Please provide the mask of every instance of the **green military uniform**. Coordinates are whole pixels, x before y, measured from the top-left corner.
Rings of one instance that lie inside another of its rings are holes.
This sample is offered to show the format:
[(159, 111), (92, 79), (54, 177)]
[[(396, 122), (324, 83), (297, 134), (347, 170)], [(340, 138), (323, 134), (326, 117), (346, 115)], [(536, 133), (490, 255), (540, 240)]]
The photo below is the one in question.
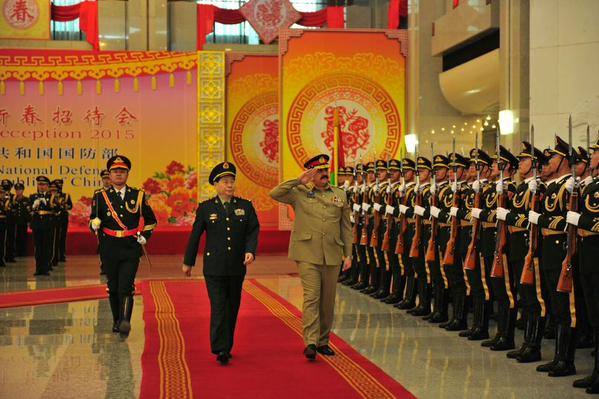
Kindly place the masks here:
[[(273, 189), (270, 194), (276, 201), (291, 205), (295, 212), (295, 219), (289, 246), (289, 258), (297, 262), (304, 291), (303, 314), (303, 333), (305, 346), (328, 347), (330, 331), (333, 323), (336, 281), (343, 255), (349, 258), (352, 254), (352, 238), (349, 206), (345, 193), (340, 189), (335, 187), (319, 190), (314, 187), (301, 184), (297, 178), (282, 183)], [(314, 168), (323, 169), (328, 168), (328, 156), (320, 155), (307, 162), (304, 166), (308, 169)]]

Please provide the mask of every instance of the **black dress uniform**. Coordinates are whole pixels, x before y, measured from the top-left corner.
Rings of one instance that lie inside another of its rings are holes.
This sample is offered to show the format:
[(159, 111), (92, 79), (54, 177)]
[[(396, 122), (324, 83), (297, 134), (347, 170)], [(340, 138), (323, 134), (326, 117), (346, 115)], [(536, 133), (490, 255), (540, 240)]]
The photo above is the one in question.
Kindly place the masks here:
[[(143, 191), (126, 185), (123, 187), (124, 195), (114, 187), (97, 192), (93, 199), (90, 217), (90, 225), (92, 229), (99, 227), (96, 232), (100, 238), (100, 257), (106, 273), (109, 297), (113, 318), (113, 332), (119, 332), (122, 337), (128, 336), (131, 328), (130, 323), (133, 308), (134, 282), (143, 248), (139, 241), (148, 240), (156, 226), (156, 217), (147, 202)], [(131, 170), (131, 161), (122, 155), (115, 155), (107, 161), (107, 170), (120, 169)]]
[(374, 171), (374, 163), (370, 162), (365, 165), (360, 164), (356, 166), (356, 173), (362, 175), (363, 181), (359, 188), (359, 196), (355, 199), (360, 200), (353, 207), (354, 215), (358, 215), (357, 224), (358, 222), (357, 231), (358, 241), (355, 245), (360, 267), (359, 280), (356, 284), (352, 285), (352, 288), (358, 290), (364, 290), (369, 286), (370, 276), (370, 253), (368, 249), (368, 245), (362, 245), (361, 242), (363, 229), (367, 219), (370, 223), (370, 214), (364, 210), (363, 204), (367, 201), (370, 196), (370, 187), (367, 176)]
[(0, 190), (0, 267), (5, 267), (5, 253), (7, 234), (7, 221), (8, 215), (10, 211), (10, 200), (9, 195), (2, 187)]
[[(234, 339), (234, 334), (241, 297), (243, 283), (246, 272), (244, 261), (245, 254), (250, 253), (255, 256), (258, 241), (259, 223), (255, 210), (251, 202), (234, 196), (229, 202), (223, 203), (218, 196), (201, 203), (198, 207), (195, 220), (188, 243), (183, 264), (194, 267), (201, 236), (205, 231), (207, 236), (203, 260), (203, 271), (211, 306), (210, 336), (212, 353), (219, 355), (219, 361), (226, 363), (227, 359), (221, 360), (221, 356), (228, 356), (232, 350)], [(235, 176), (235, 166), (227, 161), (217, 165), (210, 174), (209, 181), (212, 185), (223, 176)]]
[(15, 238), (16, 231), (15, 220), (14, 215), (12, 211), (12, 203), (15, 195), (10, 192), (13, 186), (11, 181), (7, 179), (3, 179), (1, 184), (5, 193), (5, 197), (9, 199), (8, 207), (9, 207), (6, 219), (6, 234), (5, 255), (4, 257), (6, 262), (15, 262), (15, 244), (16, 236)]
[(64, 205), (62, 201), (62, 197), (59, 191), (59, 185), (58, 180), (54, 180), (50, 182), (51, 203), (53, 204), (54, 216), (52, 219), (52, 225), (53, 223), (51, 242), (52, 242), (51, 259), (51, 266), (58, 266), (58, 257), (60, 241), (60, 220)]
[(13, 198), (10, 208), (11, 208), (11, 213), (15, 220), (15, 255), (18, 257), (22, 257), (26, 256), (27, 246), (27, 232), (28, 226), (31, 216), (31, 204), (29, 198), (21, 194), (25, 187), (21, 182), (15, 184), (15, 191), (21, 191), (20, 195), (16, 194)]
[[(349, 188), (347, 194), (348, 203), (349, 203), (352, 210), (351, 218), (352, 226), (352, 230), (359, 241), (359, 235), (362, 225), (360, 211), (360, 206), (362, 202), (362, 197), (360, 189), (359, 178), (363, 177), (363, 165), (359, 164), (354, 168), (350, 167), (346, 168), (346, 173), (351, 173), (354, 177), (354, 182)], [(361, 280), (362, 267), (361, 254), (359, 251), (359, 242), (353, 242), (352, 249), (352, 267), (347, 279), (342, 282), (343, 285), (352, 286), (359, 284)]]
[(69, 217), (69, 213), (72, 209), (73, 205), (71, 195), (62, 191), (64, 183), (62, 179), (57, 179), (56, 181), (58, 185), (61, 205), (62, 205), (60, 214), (58, 216), (58, 231), (59, 233), (57, 239), (58, 244), (57, 249), (57, 257), (59, 262), (66, 262), (66, 243), (68, 231)]
[[(51, 269), (52, 240), (51, 242), (54, 213), (54, 206), (49, 191), (43, 192), (37, 192), (29, 197), (31, 213), (31, 227), (33, 235), (35, 251), (36, 267), (35, 275), (43, 275), (48, 276)], [(50, 180), (45, 176), (37, 176), (36, 181), (40, 184), (50, 185)]]
[[(385, 200), (389, 180), (384, 180), (375, 188), (374, 195), (373, 212), (380, 221), (378, 229), (378, 242), (376, 246), (372, 246), (377, 260), (378, 273), (379, 277), (375, 292), (370, 293), (370, 296), (376, 299), (381, 299), (386, 297), (390, 294), (391, 278), (391, 271), (388, 262), (387, 254), (382, 249), (382, 243), (385, 230), (385, 225), (384, 221), (385, 215)], [(387, 172), (387, 162), (383, 160), (378, 160), (376, 164), (376, 172), (383, 171)], [(373, 230), (375, 227), (373, 222)]]
[[(379, 261), (376, 250), (370, 245), (374, 228), (374, 210), (373, 206), (377, 190), (377, 183), (374, 181), (367, 185), (363, 197), (362, 210), (363, 208), (363, 219), (366, 226), (366, 244), (363, 245), (365, 252), (365, 258), (367, 262), (369, 271), (368, 273), (369, 279), (365, 288), (361, 290), (361, 292), (369, 295), (377, 291), (379, 283), (379, 271), (378, 273)], [(366, 171), (368, 175), (372, 174), (376, 175), (375, 162), (369, 162), (366, 166)]]

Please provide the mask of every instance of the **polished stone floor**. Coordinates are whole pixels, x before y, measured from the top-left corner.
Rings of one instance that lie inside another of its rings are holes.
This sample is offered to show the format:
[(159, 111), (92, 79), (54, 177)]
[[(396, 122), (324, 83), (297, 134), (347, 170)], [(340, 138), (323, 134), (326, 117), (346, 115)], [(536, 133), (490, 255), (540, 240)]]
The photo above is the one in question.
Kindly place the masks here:
[[(139, 395), (141, 379), (141, 359), (144, 343), (141, 300), (136, 301), (132, 324), (134, 328), (128, 340), (123, 343), (110, 332), (111, 314), (106, 299), (62, 304), (0, 309), (0, 398), (133, 398)], [(504, 353), (496, 353), (392, 308), (340, 285), (336, 307), (335, 332), (355, 348), (420, 398), (566, 398), (589, 397), (581, 391), (571, 388), (571, 382), (578, 377), (550, 378), (535, 371), (536, 364), (523, 365), (506, 359)], [(68, 262), (57, 267), (50, 277), (33, 278), (33, 260), (29, 258), (0, 269), (0, 292), (28, 290), (95, 284), (103, 282), (98, 273), (97, 259), (93, 257), (70, 257)], [(257, 279), (296, 306), (301, 308), (302, 290), (294, 265), (283, 256), (260, 257), (248, 272), (248, 277)], [(154, 256), (151, 268), (142, 260), (138, 278), (181, 278), (180, 256)], [(593, 364), (589, 349), (578, 350), (576, 364), (580, 375), (590, 373)], [(549, 359), (553, 352), (554, 341), (545, 341), (543, 348), (544, 358)], [(200, 266), (193, 277), (200, 278)]]

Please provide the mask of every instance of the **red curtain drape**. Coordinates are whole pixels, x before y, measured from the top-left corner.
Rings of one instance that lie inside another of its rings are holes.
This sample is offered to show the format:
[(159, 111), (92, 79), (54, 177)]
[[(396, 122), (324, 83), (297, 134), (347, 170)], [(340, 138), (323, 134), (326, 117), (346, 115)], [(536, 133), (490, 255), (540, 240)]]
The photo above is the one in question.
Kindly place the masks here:
[[(225, 24), (236, 24), (244, 22), (245, 18), (239, 10), (229, 9), (222, 9), (213, 5), (197, 4), (198, 25), (197, 32), (197, 49), (201, 51), (206, 41), (206, 36), (214, 31), (214, 22)], [(326, 25), (330, 28), (343, 28), (345, 23), (344, 18), (344, 7), (328, 7), (315, 12), (300, 12), (301, 17), (296, 24), (308, 27), (320, 27)]]
[(400, 17), (407, 17), (408, 13), (407, 0), (390, 0), (389, 4), (388, 15), (388, 29), (398, 29), (400, 26)]
[(67, 6), (57, 6), (52, 4), (51, 9), (52, 21), (65, 22), (72, 21), (79, 18), (79, 29), (86, 34), (86, 40), (93, 46), (94, 50), (99, 50), (99, 39), (98, 16), (98, 1), (84, 1), (78, 4)]

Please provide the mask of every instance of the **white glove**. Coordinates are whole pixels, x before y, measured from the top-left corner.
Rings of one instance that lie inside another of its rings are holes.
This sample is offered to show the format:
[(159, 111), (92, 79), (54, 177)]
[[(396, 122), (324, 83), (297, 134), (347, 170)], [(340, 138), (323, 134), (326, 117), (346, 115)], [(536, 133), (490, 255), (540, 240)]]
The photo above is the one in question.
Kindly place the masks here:
[(381, 204), (375, 203), (373, 205), (375, 211), (380, 212), (381, 206)]
[(354, 214), (350, 214), (350, 221), (351, 223), (355, 223), (355, 219), (353, 215)]
[(476, 219), (479, 219), (480, 217), (481, 212), (482, 214), (482, 209), (478, 208), (472, 208), (471, 213), (472, 217)]
[(140, 234), (137, 237), (137, 242), (142, 245), (145, 245), (147, 242), (145, 238), (145, 237)]
[(431, 215), (435, 218), (439, 218), (438, 217), (441, 210), (438, 208), (434, 206), (431, 206), (430, 211)]
[(401, 214), (405, 214), (409, 208), (405, 205), (399, 205), (400, 212)]
[(433, 196), (436, 192), (436, 185), (435, 183), (431, 183), (430, 186), (430, 191)]
[(458, 187), (457, 182), (454, 181), (451, 186), (452, 191), (455, 193), (458, 191)]
[(538, 188), (538, 184), (536, 179), (532, 179), (528, 184), (528, 188), (532, 193), (536, 193), (536, 192)]
[(475, 193), (479, 193), (481, 185), (479, 180), (477, 180), (473, 182), (472, 187)]
[(567, 223), (576, 226), (578, 226), (578, 223), (581, 216), (581, 214), (576, 212), (570, 211), (567, 212), (567, 217), (566, 219)]
[(509, 212), (510, 211), (506, 209), (501, 207), (498, 207), (496, 213), (498, 221), (499, 220), (505, 221), (506, 219), (506, 217)]
[(40, 201), (39, 197), (38, 199), (35, 200), (32, 205), (32, 208), (35, 210), (39, 207)]
[(538, 225), (538, 220), (541, 214), (533, 211), (531, 209), (528, 214), (528, 218), (529, 222), (536, 225), (537, 223)]
[(95, 218), (91, 220), (91, 227), (94, 231), (98, 231), (101, 225), (101, 221), (99, 218)]
[(498, 194), (502, 194), (503, 193), (504, 185), (502, 181), (498, 181), (496, 184), (496, 191)]
[(366, 212), (368, 212), (369, 208), (370, 210), (370, 205), (366, 203), (362, 203), (362, 209)]
[(385, 209), (385, 213), (388, 214), (394, 215), (393, 214), (395, 210), (395, 208), (391, 206), (387, 205)]
[(364, 183), (360, 188), (360, 193), (365, 193), (366, 189), (366, 185)]
[(420, 216), (423, 216), (425, 212), (425, 208), (424, 208), (420, 206), (416, 205), (414, 208), (414, 213)]
[(361, 208), (362, 207), (358, 204), (354, 203), (353, 206), (353, 211), (356, 212), (360, 212)]
[(569, 193), (572, 193), (574, 189), (575, 183), (575, 179), (572, 177), (570, 177), (565, 183), (566, 191), (567, 189)]
[(346, 180), (343, 185), (343, 188), (347, 189), (350, 187), (350, 183), (349, 180)]
[(39, 200), (38, 198), (39, 202), (44, 204), (45, 206), (47, 203), (47, 202), (46, 198), (39, 198)]
[(455, 217), (457, 217), (457, 213), (459, 209), (458, 207), (451, 207), (450, 210), (450, 216)]

